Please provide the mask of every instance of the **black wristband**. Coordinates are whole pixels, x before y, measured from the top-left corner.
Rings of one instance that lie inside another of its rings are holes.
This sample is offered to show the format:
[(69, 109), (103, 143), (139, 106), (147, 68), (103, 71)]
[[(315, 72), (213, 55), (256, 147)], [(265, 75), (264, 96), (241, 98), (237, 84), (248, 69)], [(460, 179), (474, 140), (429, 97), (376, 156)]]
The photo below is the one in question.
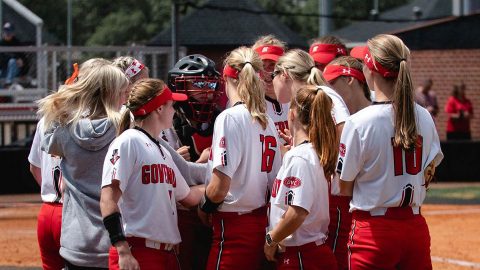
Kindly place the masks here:
[(199, 205), (201, 210), (206, 213), (212, 213), (216, 211), (217, 209), (223, 202), (215, 203), (210, 200), (206, 194), (206, 191)]
[(121, 215), (119, 212), (115, 212), (104, 218), (103, 221), (105, 227), (109, 233), (110, 240), (112, 245), (120, 241), (126, 240), (123, 230), (122, 222), (121, 219)]

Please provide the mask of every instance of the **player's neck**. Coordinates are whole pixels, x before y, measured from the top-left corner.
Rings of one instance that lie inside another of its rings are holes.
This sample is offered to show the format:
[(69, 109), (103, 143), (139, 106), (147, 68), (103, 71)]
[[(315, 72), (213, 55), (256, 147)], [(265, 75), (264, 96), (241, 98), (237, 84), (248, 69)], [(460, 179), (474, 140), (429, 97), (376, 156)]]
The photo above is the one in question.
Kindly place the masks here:
[(303, 129), (297, 129), (299, 130), (295, 130), (293, 136), (293, 140), (294, 146), (297, 146), (302, 143), (309, 140), (309, 137), (307, 132)]

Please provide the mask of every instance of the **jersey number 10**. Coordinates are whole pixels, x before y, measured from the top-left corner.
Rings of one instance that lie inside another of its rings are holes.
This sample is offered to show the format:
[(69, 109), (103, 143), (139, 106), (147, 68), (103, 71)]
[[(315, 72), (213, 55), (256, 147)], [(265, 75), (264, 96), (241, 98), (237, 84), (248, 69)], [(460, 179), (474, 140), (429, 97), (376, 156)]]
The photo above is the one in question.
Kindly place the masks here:
[(269, 173), (272, 169), (274, 159), (275, 155), (275, 150), (271, 148), (276, 146), (278, 145), (274, 136), (265, 136), (261, 134), (260, 135), (260, 140), (262, 144), (262, 160), (261, 171)]
[[(422, 167), (422, 150), (423, 140), (422, 136), (418, 135), (417, 140), (417, 144), (420, 147), (416, 147), (412, 150), (405, 151), (399, 146), (393, 146), (394, 170), (395, 176), (403, 175), (403, 171), (404, 165), (403, 160), (403, 156), (405, 156), (405, 172), (411, 175), (416, 175), (421, 171)], [(393, 144), (393, 138), (392, 139), (392, 146)]]

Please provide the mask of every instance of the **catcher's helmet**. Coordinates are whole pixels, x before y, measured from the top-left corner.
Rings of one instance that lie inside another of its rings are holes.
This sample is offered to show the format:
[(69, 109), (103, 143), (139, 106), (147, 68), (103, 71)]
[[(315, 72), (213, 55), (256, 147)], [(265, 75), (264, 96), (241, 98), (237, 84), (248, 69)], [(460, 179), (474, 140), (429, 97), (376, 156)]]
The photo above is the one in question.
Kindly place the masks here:
[(222, 93), (223, 87), (221, 75), (215, 68), (215, 64), (211, 59), (199, 54), (195, 54), (182, 57), (168, 73), (168, 84), (172, 91), (185, 94), (189, 97), (187, 102), (179, 102), (178, 104), (184, 111), (189, 119), (201, 122), (209, 122), (212, 116), (219, 97)]

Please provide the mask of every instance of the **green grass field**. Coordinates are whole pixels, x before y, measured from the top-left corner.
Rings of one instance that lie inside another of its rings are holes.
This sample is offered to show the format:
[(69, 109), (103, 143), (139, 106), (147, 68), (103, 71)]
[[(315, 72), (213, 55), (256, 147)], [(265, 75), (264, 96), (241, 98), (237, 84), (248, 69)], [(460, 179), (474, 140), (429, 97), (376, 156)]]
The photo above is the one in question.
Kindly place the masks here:
[(430, 204), (480, 204), (480, 183), (467, 183), (457, 184), (453, 183), (449, 184), (437, 184), (433, 183), (430, 187), (429, 191), (428, 191), (425, 203)]

